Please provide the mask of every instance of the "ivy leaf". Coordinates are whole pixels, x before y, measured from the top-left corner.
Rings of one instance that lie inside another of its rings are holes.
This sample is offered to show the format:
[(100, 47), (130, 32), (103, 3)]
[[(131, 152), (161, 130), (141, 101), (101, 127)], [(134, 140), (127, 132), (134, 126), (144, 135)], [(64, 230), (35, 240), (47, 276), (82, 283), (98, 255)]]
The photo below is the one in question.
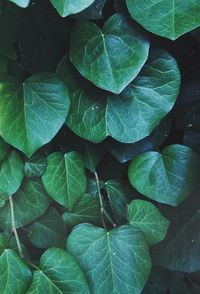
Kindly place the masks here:
[(7, 152), (9, 148), (9, 145), (3, 140), (4, 139), (0, 137), (0, 161), (2, 161), (6, 155)]
[(73, 29), (70, 50), (71, 61), (81, 74), (97, 86), (101, 88), (115, 93), (119, 93), (136, 77), (143, 66), (148, 56), (149, 47), (149, 43), (145, 37), (130, 23), (126, 17), (120, 14), (113, 14), (105, 23), (102, 30), (94, 23), (86, 21), (80, 21), (76, 23)]
[(84, 193), (86, 189), (87, 181), (84, 169), (84, 165), (81, 156), (76, 152), (72, 151), (63, 155), (62, 153), (58, 152), (53, 153), (49, 155), (47, 159), (48, 163), (46, 171), (42, 178), (43, 183), (48, 193), (55, 201), (64, 206), (70, 210), (72, 210), (80, 199)]
[(121, 183), (114, 180), (109, 180), (105, 182), (105, 188), (108, 196), (109, 202), (116, 220), (117, 220), (118, 223), (122, 224), (126, 222), (126, 216), (127, 204), (132, 195), (133, 191), (131, 190), (129, 186), (124, 183)]
[(67, 294), (76, 293), (80, 293), (89, 294), (90, 292), (86, 280), (82, 271), (80, 267), (73, 257), (65, 251), (61, 249), (57, 248), (51, 248), (46, 251), (42, 256), (40, 260), (40, 270), (34, 271), (33, 276), (33, 280), (31, 285), (26, 294), (33, 294), (54, 293), (63, 293)]
[(105, 154), (105, 150), (103, 146), (101, 145), (93, 144), (89, 142), (88, 142), (83, 145), (82, 155), (83, 153), (83, 158), (86, 168), (87, 168), (92, 172), (94, 173), (95, 172), (98, 165), (101, 161)]
[(85, 9), (92, 4), (95, 0), (50, 0), (52, 4), (56, 9), (60, 15), (60, 16), (65, 17), (72, 14), (75, 14)]
[[(17, 193), (13, 194), (13, 198), (15, 218), (15, 225), (17, 229), (25, 225), (30, 223), (39, 217), (44, 214), (49, 205), (49, 201), (48, 196), (44, 188), (40, 179), (36, 178), (34, 179), (25, 179), (22, 184)], [(7, 200), (4, 206), (0, 208), (0, 227), (4, 229), (10, 229), (12, 225), (11, 226), (11, 221), (10, 206)]]
[(135, 200), (134, 200), (128, 205), (127, 218), (130, 224), (135, 227), (140, 229), (143, 233), (149, 245), (152, 245), (157, 243), (161, 241), (165, 238), (170, 222), (160, 213), (156, 206), (149, 202), (143, 200), (137, 199)]
[[(18, 255), (18, 249), (15, 237), (13, 235), (12, 237), (10, 233), (0, 233), (0, 255), (7, 249), (11, 249), (17, 253)], [(27, 260), (31, 259), (30, 258), (28, 253), (26, 249), (22, 243), (21, 242), (21, 246), (24, 258)]]
[(70, 253), (75, 256), (85, 273), (92, 293), (98, 294), (103, 293), (114, 293), (119, 294), (123, 292), (129, 294), (140, 294), (147, 280), (151, 267), (151, 262), (147, 244), (141, 232), (129, 225), (122, 226), (107, 232), (102, 228), (87, 224), (83, 224), (76, 227), (69, 236), (67, 240), (67, 248)]
[[(68, 112), (70, 102), (69, 101), (68, 92), (63, 82), (53, 75), (48, 73), (43, 73), (32, 76), (23, 82), (23, 86), (13, 78), (5, 74), (0, 76), (0, 134), (4, 139), (4, 140), (25, 153), (29, 157), (38, 149), (43, 145), (49, 142), (56, 134), (61, 127), (65, 120)], [(9, 104), (7, 102), (9, 98)]]
[(30, 283), (31, 283), (32, 275), (31, 271), (20, 257), (11, 249), (6, 249), (0, 256), (0, 293), (5, 294), (14, 294), (12, 293), (20, 294), (25, 293)]
[(35, 177), (39, 177), (43, 175), (45, 173), (47, 164), (47, 160), (44, 154), (43, 154), (39, 152), (37, 153), (35, 153), (30, 159), (25, 162), (24, 167), (24, 173), (26, 177), (31, 177), (29, 178)]
[[(149, 59), (136, 79), (119, 95), (112, 95), (99, 90), (86, 84), (85, 80), (77, 83), (72, 79), (76, 79), (76, 74), (64, 58), (58, 69), (58, 73), (63, 78), (66, 76), (65, 82), (70, 89), (71, 103), (71, 107), (66, 121), (69, 128), (79, 136), (95, 143), (97, 143), (109, 136), (123, 143), (133, 143), (138, 141), (149, 135), (167, 113), (172, 109), (179, 91), (180, 81), (180, 74), (175, 60), (165, 50), (155, 49), (150, 53)], [(65, 67), (65, 75), (64, 72), (64, 65)]]
[(72, 17), (79, 19), (94, 20), (98, 19), (102, 19), (103, 17), (102, 11), (104, 6), (106, 2), (106, 0), (95, 0), (90, 6), (79, 13), (76, 14)]
[(2, 160), (4, 161), (0, 161), (0, 192), (7, 195), (8, 196), (10, 196), (16, 192), (20, 186), (23, 179), (23, 163), (21, 158), (16, 151), (12, 151)]
[(129, 167), (128, 175), (131, 183), (138, 191), (147, 197), (156, 201), (174, 206), (176, 206), (189, 196), (195, 188), (199, 180), (200, 159), (192, 150), (191, 148), (181, 145), (172, 145), (165, 148), (162, 153), (154, 152), (146, 152), (139, 155), (134, 158)]
[(188, 1), (184, 4), (183, 1), (175, 1), (163, 0), (159, 1), (155, 0), (150, 1), (146, 0), (141, 2), (136, 0), (126, 0), (127, 7), (133, 19), (140, 23), (144, 28), (160, 36), (168, 38), (172, 40), (176, 39), (180, 36), (196, 28), (200, 25), (199, 14), (200, 5), (198, 0)]
[(82, 223), (90, 223), (96, 225), (101, 225), (101, 221), (100, 210), (99, 200), (97, 197), (93, 197), (89, 195), (84, 194), (72, 211), (66, 211), (62, 216), (63, 220), (66, 224), (69, 229), (73, 228), (74, 226), (79, 224)]
[(8, 0), (14, 3), (23, 8), (29, 7), (27, 6), (30, 4), (30, 0)]
[(64, 247), (66, 237), (66, 227), (59, 213), (52, 207), (42, 216), (33, 223), (29, 228), (29, 239), (31, 243), (35, 246), (39, 248), (60, 247)]

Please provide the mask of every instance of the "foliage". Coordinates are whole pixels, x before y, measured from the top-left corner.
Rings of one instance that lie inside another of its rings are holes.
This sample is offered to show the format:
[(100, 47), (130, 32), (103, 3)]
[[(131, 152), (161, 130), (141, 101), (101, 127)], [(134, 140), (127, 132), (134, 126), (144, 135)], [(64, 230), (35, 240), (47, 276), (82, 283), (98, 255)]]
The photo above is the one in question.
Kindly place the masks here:
[(92, 0), (0, 0), (0, 294), (82, 293), (107, 294), (167, 294), (200, 293), (199, 237), (200, 211), (198, 184), (200, 179), (200, 90), (199, 86), (200, 70), (200, 0), (178, 1)]

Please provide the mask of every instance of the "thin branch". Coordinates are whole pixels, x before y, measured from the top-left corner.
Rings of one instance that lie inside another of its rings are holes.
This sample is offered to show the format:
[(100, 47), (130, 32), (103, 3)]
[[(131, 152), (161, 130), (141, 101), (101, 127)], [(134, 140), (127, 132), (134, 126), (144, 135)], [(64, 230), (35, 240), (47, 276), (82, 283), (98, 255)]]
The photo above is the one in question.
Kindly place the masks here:
[(10, 206), (11, 216), (11, 221), (12, 231), (14, 234), (16, 240), (17, 246), (19, 253), (19, 254), (23, 259), (23, 253), (21, 245), (17, 231), (15, 225), (15, 221), (14, 208), (12, 196), (10, 196), (9, 199)]

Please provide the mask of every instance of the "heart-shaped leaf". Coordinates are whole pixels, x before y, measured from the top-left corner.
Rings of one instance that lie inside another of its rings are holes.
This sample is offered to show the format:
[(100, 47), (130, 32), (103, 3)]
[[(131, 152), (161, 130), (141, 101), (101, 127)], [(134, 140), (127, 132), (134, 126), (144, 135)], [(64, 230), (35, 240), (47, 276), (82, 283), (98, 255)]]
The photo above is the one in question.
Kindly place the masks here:
[(120, 14), (114, 14), (105, 23), (102, 30), (94, 23), (86, 21), (80, 21), (76, 23), (73, 29), (70, 50), (71, 61), (81, 74), (97, 86), (103, 89), (116, 93), (120, 93), (138, 74), (148, 57), (149, 45), (148, 41), (133, 24), (131, 24), (127, 18)]
[(51, 208), (47, 210), (47, 212), (33, 223), (29, 228), (29, 234), (28, 236), (31, 243), (35, 246), (39, 248), (60, 247), (65, 247), (63, 246), (65, 243), (66, 227), (59, 213), (52, 206)]
[(165, 50), (155, 49), (150, 53), (149, 59), (136, 79), (119, 95), (110, 95), (103, 92), (86, 84), (85, 80), (78, 83), (76, 75), (67, 60), (67, 56), (62, 60), (58, 68), (58, 73), (65, 82), (70, 90), (71, 102), (71, 106), (67, 120), (67, 125), (78, 135), (93, 142), (97, 143), (104, 140), (108, 135), (119, 141), (125, 143), (132, 143), (140, 140), (150, 134), (164, 116), (170, 111), (174, 104), (179, 91), (180, 81), (180, 74), (175, 60)]
[(73, 208), (81, 198), (85, 191), (87, 182), (84, 167), (83, 161), (80, 155), (76, 152), (71, 152), (64, 154), (58, 152), (53, 153), (47, 158), (48, 162), (46, 171), (42, 178), (43, 183), (49, 195), (56, 201), (70, 210), (74, 209)]
[(24, 176), (23, 173), (23, 163), (21, 158), (16, 151), (11, 151), (4, 159), (3, 161), (0, 161), (0, 193), (7, 194), (5, 195), (10, 196), (16, 192), (20, 186)]
[(58, 248), (51, 248), (46, 251), (42, 256), (40, 260), (39, 270), (34, 271), (33, 276), (33, 280), (31, 285), (26, 294), (41, 294), (46, 293), (59, 294), (64, 293), (62, 294), (81, 293), (88, 294), (90, 293), (87, 282), (83, 273), (79, 265), (70, 254), (63, 250)]
[(31, 282), (32, 275), (31, 271), (20, 257), (11, 249), (6, 249), (0, 256), (0, 293), (3, 294), (20, 294), (25, 293), (28, 287)]
[(101, 221), (100, 208), (99, 200), (97, 197), (93, 197), (89, 195), (84, 194), (72, 211), (66, 211), (62, 216), (63, 220), (66, 224), (69, 229), (73, 228), (74, 226), (79, 224), (82, 223), (90, 223), (96, 225), (101, 225)]
[(140, 23), (144, 28), (160, 36), (168, 38), (172, 40), (176, 39), (180, 36), (194, 29), (200, 25), (200, 20), (199, 16), (200, 4), (199, 0), (190, 0), (188, 1), (176, 0), (170, 1), (172, 0), (150, 0), (152, 1), (146, 0), (141, 1), (135, 0), (126, 0), (127, 7), (133, 19)]
[(70, 103), (67, 90), (63, 82), (53, 75), (48, 73), (33, 75), (21, 84), (13, 78), (5, 74), (1, 74), (0, 79), (0, 134), (4, 140), (22, 151), (29, 157), (39, 148), (50, 141), (54, 137), (65, 121), (68, 111)]
[(102, 228), (87, 224), (83, 224), (76, 227), (69, 236), (67, 240), (67, 248), (70, 253), (75, 256), (84, 271), (89, 282), (91, 293), (99, 294), (106, 293), (112, 293), (119, 294), (124, 293), (129, 294), (140, 294), (147, 280), (151, 267), (151, 262), (148, 247), (145, 238), (141, 232), (129, 225), (122, 226), (107, 232)]
[(143, 233), (149, 245), (155, 244), (161, 241), (165, 238), (169, 225), (169, 221), (160, 213), (156, 206), (149, 202), (143, 200), (137, 199), (135, 200), (134, 200), (128, 205), (127, 218), (130, 224), (135, 227), (139, 228)]
[[(13, 194), (13, 199), (15, 218), (15, 228), (19, 228), (33, 221), (39, 217), (44, 214), (49, 205), (49, 199), (40, 179), (36, 178), (34, 179), (25, 179), (22, 184), (17, 193)], [(0, 208), (0, 227), (4, 229), (10, 229), (12, 226), (11, 221), (11, 217), (9, 201), (7, 200), (4, 205), (4, 206)]]
[(181, 145), (172, 145), (165, 148), (162, 153), (154, 152), (146, 152), (136, 156), (130, 164), (128, 173), (131, 184), (141, 193), (153, 200), (171, 205), (176, 206), (189, 196), (195, 188), (200, 178), (200, 158), (195, 154), (191, 148)]
[(85, 9), (91, 5), (95, 0), (50, 0), (52, 4), (56, 9), (61, 16), (64, 17), (69, 16), (67, 15), (75, 14)]

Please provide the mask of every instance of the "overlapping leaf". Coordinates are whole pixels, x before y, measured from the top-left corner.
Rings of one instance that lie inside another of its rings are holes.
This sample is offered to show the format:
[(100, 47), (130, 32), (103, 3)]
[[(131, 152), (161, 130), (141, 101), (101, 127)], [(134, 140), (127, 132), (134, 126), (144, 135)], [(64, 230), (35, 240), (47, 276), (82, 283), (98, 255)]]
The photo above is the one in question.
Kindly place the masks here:
[(52, 4), (57, 10), (59, 14), (63, 17), (65, 17), (72, 14), (75, 14), (85, 9), (92, 4), (95, 0), (50, 0)]

